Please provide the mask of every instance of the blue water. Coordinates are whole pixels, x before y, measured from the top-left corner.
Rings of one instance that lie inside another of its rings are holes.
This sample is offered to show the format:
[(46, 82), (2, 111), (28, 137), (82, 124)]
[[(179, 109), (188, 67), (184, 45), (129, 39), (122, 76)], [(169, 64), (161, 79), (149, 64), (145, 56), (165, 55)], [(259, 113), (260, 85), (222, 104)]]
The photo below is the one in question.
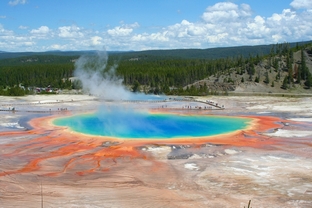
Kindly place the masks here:
[(112, 137), (128, 139), (166, 139), (182, 137), (196, 137), (209, 136), (226, 133), (245, 128), (250, 120), (243, 118), (223, 117), (196, 115), (159, 114), (153, 114), (146, 112), (141, 112), (130, 110), (126, 110), (110, 108), (111, 109), (103, 109), (93, 114), (89, 114), (77, 115), (69, 117), (54, 119), (54, 125), (61, 126), (66, 126), (74, 131), (86, 134)]

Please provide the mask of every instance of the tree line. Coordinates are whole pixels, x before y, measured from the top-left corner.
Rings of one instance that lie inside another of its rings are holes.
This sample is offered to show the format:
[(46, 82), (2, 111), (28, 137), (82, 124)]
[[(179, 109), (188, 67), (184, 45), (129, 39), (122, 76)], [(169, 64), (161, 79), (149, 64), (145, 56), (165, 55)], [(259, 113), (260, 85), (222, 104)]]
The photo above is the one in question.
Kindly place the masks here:
[[(9, 95), (20, 95), (24, 93), (20, 90), (14, 88), (21, 88), (26, 90), (25, 93), (28, 93), (29, 90), (35, 87), (41, 88), (50, 86), (53, 88), (65, 89), (66, 88), (71, 88), (72, 83), (69, 79), (73, 73), (74, 67), (73, 63), (59, 64), (41, 64), (36, 63), (34, 64), (21, 65), (5, 66), (0, 66), (0, 94)], [(9, 93), (11, 89), (14, 89), (16, 91)]]
[[(281, 79), (282, 72), (286, 72), (289, 74), (284, 77), (283, 86), (284, 90), (290, 88), (295, 84), (300, 84), (304, 83), (307, 88), (310, 88), (312, 83), (312, 76), (306, 65), (305, 52), (311, 53), (311, 45), (297, 45), (293, 48), (287, 43), (273, 45), (269, 54), (263, 55), (250, 55), (246, 57), (241, 55), (231, 58), (207, 59), (208, 58), (187, 59), (167, 57), (161, 57), (143, 54), (136, 56), (120, 56), (120, 54), (113, 54), (108, 58), (107, 70), (117, 63), (116, 76), (123, 78), (123, 84), (131, 87), (134, 92), (141, 90), (147, 93), (161, 94), (160, 93), (179, 95), (204, 95), (216, 93), (208, 90), (206, 84), (196, 87), (193, 85), (185, 87), (195, 82), (206, 78), (212, 75), (218, 77), (222, 74), (230, 73), (230, 70), (236, 70), (236, 73), (241, 75), (247, 73), (249, 77), (249, 81), (259, 82), (259, 75), (256, 74), (255, 65), (261, 65), (266, 61), (265, 83), (270, 83), (269, 74), (272, 69), (277, 71), (276, 80)], [(76, 57), (68, 57), (64, 58), (50, 57), (41, 58), (36, 57), (28, 58), (23, 57), (13, 61), (6, 60), (0, 62), (0, 94), (13, 95), (19, 95), (24, 93), (19, 88), (23, 88), (26, 94), (28, 89), (35, 87), (47, 87), (65, 89), (79, 88), (82, 86), (69, 80), (73, 75), (74, 69), (74, 62), (70, 61)], [(299, 50), (301, 51), (301, 59), (300, 63), (294, 63), (294, 52)], [(283, 59), (286, 59), (286, 66), (283, 65)], [(229, 77), (227, 82), (233, 82)], [(242, 78), (241, 82), (246, 81)], [(48, 59), (50, 62), (44, 61)]]

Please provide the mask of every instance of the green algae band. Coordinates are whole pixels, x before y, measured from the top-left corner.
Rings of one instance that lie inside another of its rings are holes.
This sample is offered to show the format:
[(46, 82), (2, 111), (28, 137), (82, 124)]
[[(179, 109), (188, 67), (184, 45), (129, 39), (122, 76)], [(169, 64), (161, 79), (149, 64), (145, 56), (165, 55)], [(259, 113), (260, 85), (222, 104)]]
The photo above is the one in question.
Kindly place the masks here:
[(67, 126), (72, 130), (81, 133), (93, 135), (129, 139), (164, 139), (190, 137), (203, 137), (227, 133), (246, 128), (251, 120), (245, 118), (223, 117), (196, 115), (161, 114), (152, 114), (147, 112), (143, 112), (120, 110), (102, 110), (92, 114), (77, 115), (70, 117), (55, 119), (53, 123), (58, 126)]

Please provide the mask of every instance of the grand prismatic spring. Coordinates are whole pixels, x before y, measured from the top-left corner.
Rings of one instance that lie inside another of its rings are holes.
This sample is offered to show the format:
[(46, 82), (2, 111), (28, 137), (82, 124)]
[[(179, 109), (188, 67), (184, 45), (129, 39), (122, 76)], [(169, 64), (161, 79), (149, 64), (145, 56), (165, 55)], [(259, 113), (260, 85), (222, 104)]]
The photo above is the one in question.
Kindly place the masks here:
[[(311, 99), (287, 98), (269, 98), (251, 97), (247, 100), (239, 97), (221, 97), (197, 98), (205, 102), (177, 101), (137, 102), (103, 103), (95, 97), (79, 95), (58, 95), (54, 96), (30, 96), (23, 98), (1, 99), (0, 154), (0, 207), (48, 207), (218, 207), (246, 207), (250, 199), (252, 207), (310, 207), (312, 188), (312, 163), (311, 120), (309, 116), (312, 109), (310, 105)], [(93, 135), (88, 132), (77, 132), (69, 127), (57, 124), (63, 122), (74, 121), (72, 128), (78, 127), (81, 118), (102, 118), (100, 124), (122, 129), (102, 135)], [(187, 125), (174, 130), (174, 135), (165, 137), (166, 133), (160, 135), (161, 126), (154, 127), (155, 122), (159, 122), (172, 129), (175, 123), (184, 119), (188, 121)], [(204, 130), (208, 118), (220, 118), (222, 132), (218, 132), (211, 135)], [(146, 125), (145, 132), (159, 133), (149, 138), (145, 135), (118, 134), (126, 128), (133, 128)], [(225, 104), (225, 109), (207, 108), (206, 99)], [(227, 122), (238, 122), (239, 125), (229, 131)], [(199, 135), (186, 131), (187, 127), (198, 128), (195, 132), (202, 132)]]
[(91, 135), (105, 136), (109, 137), (125, 139), (167, 139), (189, 137), (187, 138), (198, 137), (204, 137), (227, 133), (246, 128), (251, 119), (236, 118), (230, 117), (223, 117), (196, 115), (192, 115), (149, 113), (145, 111), (123, 110), (124, 109), (112, 108), (114, 109), (103, 110), (90, 114), (77, 115), (65, 118), (61, 118), (54, 120), (53, 124), (60, 126), (67, 126), (72, 130), (78, 132)]

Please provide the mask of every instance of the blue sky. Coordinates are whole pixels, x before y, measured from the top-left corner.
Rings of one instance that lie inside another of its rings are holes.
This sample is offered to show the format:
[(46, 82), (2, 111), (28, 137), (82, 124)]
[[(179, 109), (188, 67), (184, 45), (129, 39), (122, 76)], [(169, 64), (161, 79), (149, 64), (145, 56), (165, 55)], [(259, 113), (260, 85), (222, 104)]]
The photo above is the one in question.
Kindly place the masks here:
[(280, 42), (292, 42), (312, 40), (312, 0), (233, 0), (229, 1), (205, 0), (91, 0), (0, 0), (0, 51), (25, 51), (72, 50), (86, 50), (99, 49), (104, 47), (108, 50), (117, 50), (121, 51), (132, 50), (192, 48), (205, 48), (247, 45), (270, 44)]

